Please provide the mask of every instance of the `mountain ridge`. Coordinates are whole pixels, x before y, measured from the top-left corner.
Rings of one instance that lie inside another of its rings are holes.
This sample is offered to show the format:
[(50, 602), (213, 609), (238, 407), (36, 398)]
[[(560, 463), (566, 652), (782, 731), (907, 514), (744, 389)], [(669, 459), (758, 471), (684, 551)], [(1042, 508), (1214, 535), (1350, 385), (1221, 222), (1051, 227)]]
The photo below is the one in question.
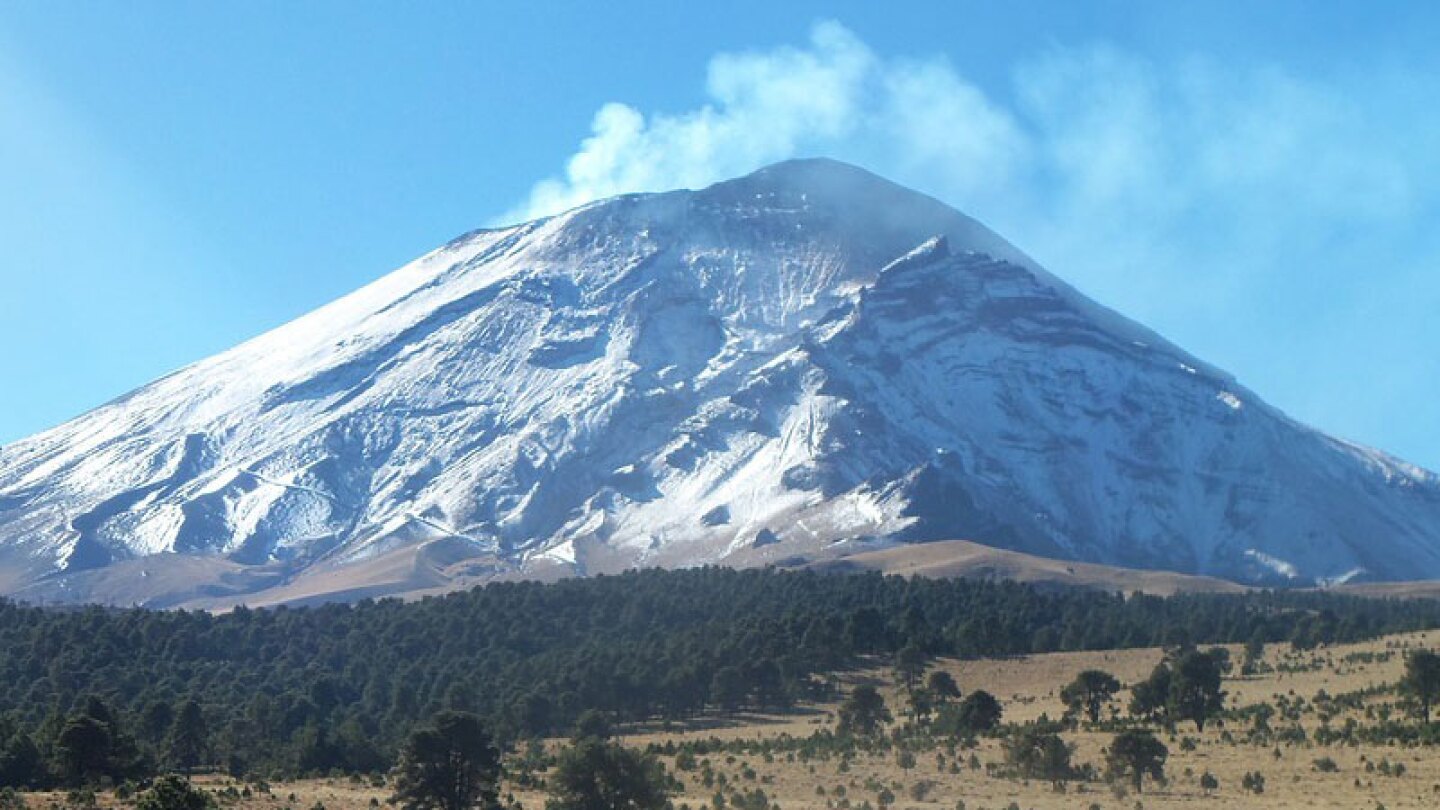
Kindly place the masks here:
[[(1282, 584), (1440, 575), (1440, 486), (1432, 473), (1299, 425), (1221, 372), (1074, 290), (984, 226), (934, 200), (842, 163), (803, 159), (698, 190), (619, 196), (526, 224), (470, 232), (335, 302), (227, 351), (179, 370), (61, 426), (0, 449), (0, 561), (13, 572), (0, 591), (64, 598), (66, 578), (159, 553), (191, 554), (290, 579), (315, 566), (345, 567), (442, 540), (482, 578), (557, 567), (581, 574), (640, 565), (678, 566), (815, 554), (839, 542), (874, 537), (919, 541), (965, 536), (1025, 552)], [(258, 576), (256, 595), (275, 585)]]

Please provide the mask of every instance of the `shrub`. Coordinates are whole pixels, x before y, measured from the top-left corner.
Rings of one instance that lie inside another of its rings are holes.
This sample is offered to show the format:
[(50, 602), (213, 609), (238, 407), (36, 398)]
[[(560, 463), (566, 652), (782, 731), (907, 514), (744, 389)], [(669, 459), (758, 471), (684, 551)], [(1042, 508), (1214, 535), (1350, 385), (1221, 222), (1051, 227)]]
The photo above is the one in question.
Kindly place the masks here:
[(186, 778), (176, 775), (168, 775), (157, 780), (152, 788), (141, 795), (137, 807), (141, 810), (213, 810), (214, 800), (209, 794), (193, 786)]
[(13, 788), (10, 787), (0, 788), (0, 810), (26, 810), (26, 803), (24, 797)]
[(1202, 791), (1207, 795), (1212, 792), (1218, 789), (1219, 785), (1218, 780), (1211, 772), (1205, 771), (1201, 776), (1199, 782)]

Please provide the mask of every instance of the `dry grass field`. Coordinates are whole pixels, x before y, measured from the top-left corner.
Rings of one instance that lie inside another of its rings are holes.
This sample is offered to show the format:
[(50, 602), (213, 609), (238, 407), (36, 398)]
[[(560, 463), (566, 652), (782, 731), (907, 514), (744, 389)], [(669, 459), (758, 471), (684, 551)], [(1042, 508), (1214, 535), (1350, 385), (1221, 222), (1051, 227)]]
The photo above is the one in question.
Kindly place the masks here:
[[(1170, 750), (1166, 787), (1146, 785), (1142, 794), (1117, 797), (1104, 782), (1070, 783), (1062, 794), (1049, 784), (987, 775), (986, 764), (1004, 762), (999, 741), (985, 738), (974, 751), (960, 750), (960, 773), (951, 773), (955, 758), (941, 750), (918, 756), (914, 769), (901, 769), (894, 754), (856, 757), (846, 772), (840, 772), (837, 761), (801, 764), (752, 756), (710, 756), (713, 769), (744, 789), (760, 788), (782, 807), (809, 810), (839, 807), (845, 798), (853, 810), (867, 801), (878, 808), (877, 786), (889, 789), (897, 808), (932, 807), (1001, 810), (1008, 808), (1136, 808), (1205, 807), (1282, 808), (1440, 808), (1440, 750), (1392, 745), (1317, 745), (1312, 742), (1259, 746), (1245, 742), (1244, 728), (1234, 722), (1197, 733), (1192, 725), (1177, 728), (1176, 736), (1160, 735)], [(1403, 649), (1440, 643), (1440, 633), (1391, 637), (1371, 642), (1292, 654), (1286, 645), (1272, 645), (1265, 658), (1272, 671), (1254, 677), (1226, 679), (1227, 707), (1306, 700), (1298, 722), (1312, 732), (1322, 724), (1313, 699), (1322, 691), (1332, 696), (1395, 684), (1403, 674)], [(1051, 654), (1004, 660), (942, 661), (938, 666), (951, 672), (964, 690), (986, 689), (1002, 700), (1007, 722), (1063, 715), (1059, 691), (1080, 670), (1105, 669), (1128, 685), (1144, 678), (1164, 654), (1158, 648), (1120, 651)], [(833, 720), (831, 707), (815, 707), (821, 713), (808, 717), (754, 718), (754, 722), (722, 729), (640, 735), (630, 739), (637, 744), (710, 737), (741, 739), (782, 735), (805, 736)], [(1081, 730), (1062, 735), (1076, 746), (1074, 762), (1104, 767), (1102, 750), (1112, 735)], [(715, 792), (694, 773), (681, 775), (687, 791), (675, 801), (697, 807), (709, 804)], [(1266, 780), (1263, 794), (1241, 789), (1244, 773), (1258, 770)], [(1208, 795), (1199, 787), (1200, 774), (1209, 771), (1219, 780), (1219, 788)], [(903, 701), (885, 678), (886, 699), (898, 717)], [(1372, 706), (1396, 702), (1399, 696), (1384, 693), (1367, 701)], [(915, 799), (911, 789), (921, 782), (933, 782), (923, 800)], [(1342, 727), (1347, 717), (1364, 714), (1353, 710), (1329, 718), (1331, 726)], [(1339, 769), (1321, 770), (1316, 761), (1329, 757)], [(880, 684), (885, 672), (863, 674)], [(1278, 716), (1270, 722), (1276, 729), (1287, 723)], [(1232, 646), (1232, 656), (1239, 662), (1241, 649)], [(982, 767), (970, 768), (972, 753)]]
[[(781, 747), (770, 757), (756, 750), (758, 742), (807, 737), (834, 724), (835, 705), (807, 705), (790, 714), (707, 718), (684, 728), (626, 728), (622, 741), (633, 746), (718, 740), (736, 744), (731, 750), (699, 755), (689, 770), (679, 768), (674, 755), (661, 758), (684, 788), (674, 796), (675, 807), (714, 808), (717, 792), (735, 809), (735, 795), (763, 791), (771, 805), (790, 810), (880, 809), (882, 797), (894, 799), (890, 807), (980, 810), (1086, 808), (1343, 808), (1361, 810), (1440, 807), (1440, 750), (1391, 744), (1317, 744), (1313, 733), (1325, 723), (1339, 729), (1348, 721), (1371, 723), (1400, 700), (1390, 689), (1402, 675), (1404, 650), (1440, 643), (1440, 632), (1390, 637), (1365, 643), (1295, 653), (1283, 644), (1267, 649), (1263, 674), (1226, 679), (1227, 709), (1265, 702), (1279, 710), (1269, 723), (1277, 730), (1299, 723), (1310, 739), (1259, 744), (1248, 741), (1249, 722), (1236, 719), (1198, 734), (1190, 724), (1159, 735), (1169, 749), (1166, 785), (1146, 783), (1143, 793), (1118, 795), (1102, 780), (1068, 782), (1061, 792), (1045, 781), (1026, 781), (993, 773), (1005, 760), (999, 740), (982, 738), (974, 749), (951, 749), (947, 742), (917, 754), (912, 767), (902, 768), (896, 753), (857, 754), (845, 765), (838, 756), (804, 760)], [(1128, 686), (1146, 676), (1163, 654), (1158, 648), (1119, 651), (1051, 654), (1000, 660), (940, 661), (934, 665), (950, 672), (964, 691), (986, 689), (1002, 701), (1007, 722), (1063, 715), (1059, 691), (1079, 670), (1107, 669)], [(268, 792), (213, 776), (196, 780), (223, 795), (221, 805), (241, 810), (360, 810), (384, 805), (388, 789), (353, 779), (313, 780), (268, 785)], [(1076, 747), (1073, 761), (1103, 770), (1103, 750), (1111, 734), (1082, 729), (1062, 735)], [(841, 676), (843, 689), (866, 681), (880, 687), (897, 719), (903, 716), (903, 697), (884, 668)], [(63, 794), (29, 794), (30, 810), (75, 807)], [(544, 793), (510, 784), (505, 788), (525, 809), (544, 806)], [(1322, 698), (1375, 690), (1347, 710), (1334, 707)], [(1242, 775), (1255, 770), (1264, 775), (1263, 794), (1242, 789)], [(1199, 784), (1205, 771), (1217, 777), (1219, 788), (1207, 794)], [(95, 798), (101, 808), (125, 804), (108, 792)], [(1122, 691), (1116, 709), (1129, 696)]]

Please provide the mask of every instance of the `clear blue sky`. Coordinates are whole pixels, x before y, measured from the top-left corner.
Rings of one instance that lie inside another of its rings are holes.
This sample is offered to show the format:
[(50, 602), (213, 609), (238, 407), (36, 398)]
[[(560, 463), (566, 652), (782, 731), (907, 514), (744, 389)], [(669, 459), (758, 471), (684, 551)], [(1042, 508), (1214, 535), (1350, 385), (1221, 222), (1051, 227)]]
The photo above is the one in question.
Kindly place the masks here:
[(103, 3), (36, 0), (0, 6), (0, 442), (49, 427), (160, 375), (298, 316), (470, 228), (614, 191), (700, 183), (793, 154), (833, 154), (927, 190), (982, 218), (1095, 298), (1145, 322), (1306, 422), (1440, 468), (1440, 112), (1440, 17), (1432, 3), (805, 3), (801, 2), (651, 3)]

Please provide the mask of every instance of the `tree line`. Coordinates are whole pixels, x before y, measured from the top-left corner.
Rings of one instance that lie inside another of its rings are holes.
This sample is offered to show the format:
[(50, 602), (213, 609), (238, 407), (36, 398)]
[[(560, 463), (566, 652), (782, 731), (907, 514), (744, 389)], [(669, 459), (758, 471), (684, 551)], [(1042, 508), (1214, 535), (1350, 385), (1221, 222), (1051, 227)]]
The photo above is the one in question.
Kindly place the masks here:
[(0, 602), (0, 785), (37, 786), (126, 779), (167, 770), (222, 769), (237, 775), (286, 776), (334, 772), (374, 772), (389, 768), (412, 731), (445, 709), (473, 713), (501, 744), (569, 730), (586, 710), (601, 710), (617, 720), (683, 719), (706, 711), (785, 707), (797, 700), (827, 696), (834, 690), (825, 676), (873, 656), (996, 656), (1074, 650), (1229, 642), (1337, 643), (1440, 625), (1440, 602), (1362, 599), (1315, 592), (1262, 592), (1240, 595), (1126, 596), (1078, 590), (1047, 590), (1006, 582), (706, 568), (686, 571), (647, 571), (551, 583), (501, 583), (412, 603), (386, 600), (306, 608), (240, 609), (224, 614), (101, 608), (59, 609)]

